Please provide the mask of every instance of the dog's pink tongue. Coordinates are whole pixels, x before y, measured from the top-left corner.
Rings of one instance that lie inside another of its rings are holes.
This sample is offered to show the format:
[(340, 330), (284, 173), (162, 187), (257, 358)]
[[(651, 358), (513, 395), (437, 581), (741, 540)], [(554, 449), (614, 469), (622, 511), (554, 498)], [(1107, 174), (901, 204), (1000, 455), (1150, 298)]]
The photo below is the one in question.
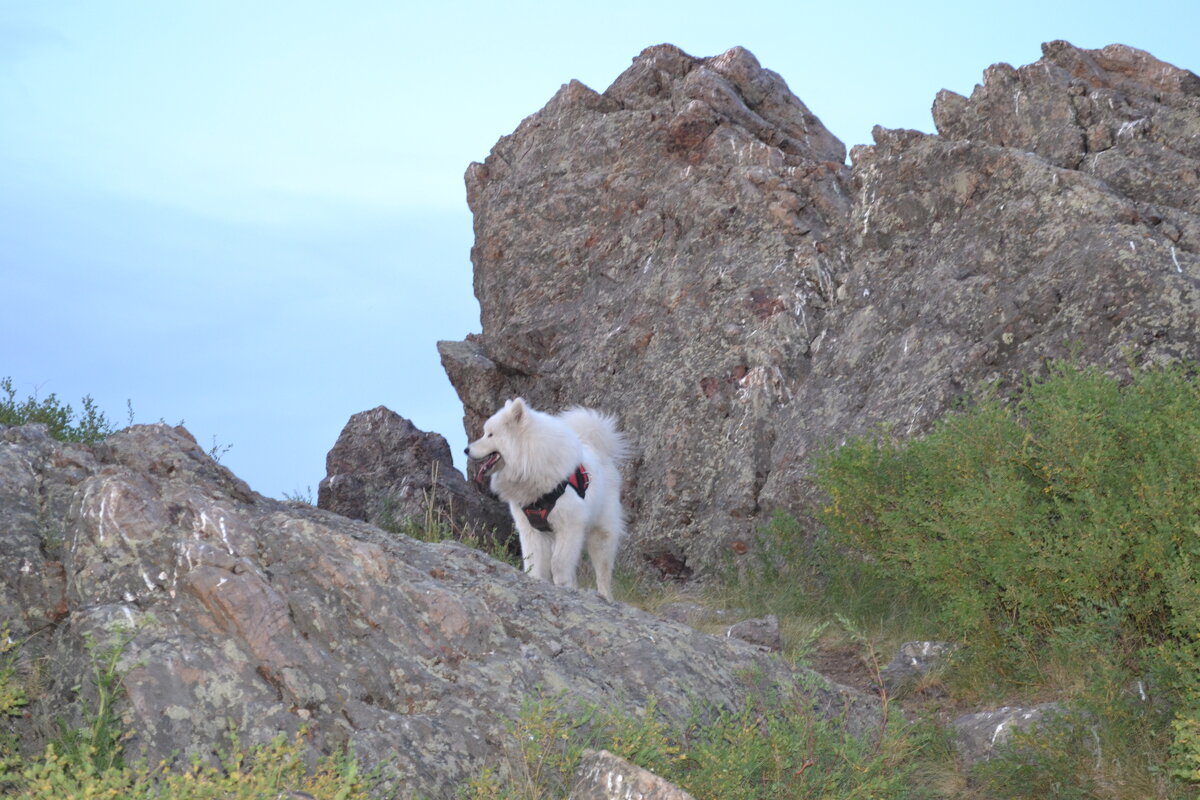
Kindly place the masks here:
[(486, 461), (479, 469), (475, 479), (478, 484), (483, 485), (486, 472), (488, 468)]

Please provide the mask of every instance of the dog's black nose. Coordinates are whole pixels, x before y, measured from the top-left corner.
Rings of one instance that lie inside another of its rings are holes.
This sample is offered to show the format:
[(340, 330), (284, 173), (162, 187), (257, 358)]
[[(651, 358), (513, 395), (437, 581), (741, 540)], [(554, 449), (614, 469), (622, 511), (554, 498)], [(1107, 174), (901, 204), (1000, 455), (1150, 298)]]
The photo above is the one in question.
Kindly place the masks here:
[(464, 449), (464, 454), (465, 454), (469, 457), (470, 455), (469, 451), (469, 447), (465, 448)]

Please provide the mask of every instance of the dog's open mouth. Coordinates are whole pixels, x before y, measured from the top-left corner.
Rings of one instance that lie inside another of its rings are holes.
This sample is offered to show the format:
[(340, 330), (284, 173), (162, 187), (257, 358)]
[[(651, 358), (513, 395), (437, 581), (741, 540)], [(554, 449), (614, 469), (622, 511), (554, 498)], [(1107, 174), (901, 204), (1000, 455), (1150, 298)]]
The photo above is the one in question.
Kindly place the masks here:
[(476, 475), (475, 479), (478, 484), (483, 485), (486, 478), (496, 467), (501, 459), (501, 454), (497, 451), (487, 456), (483, 461)]

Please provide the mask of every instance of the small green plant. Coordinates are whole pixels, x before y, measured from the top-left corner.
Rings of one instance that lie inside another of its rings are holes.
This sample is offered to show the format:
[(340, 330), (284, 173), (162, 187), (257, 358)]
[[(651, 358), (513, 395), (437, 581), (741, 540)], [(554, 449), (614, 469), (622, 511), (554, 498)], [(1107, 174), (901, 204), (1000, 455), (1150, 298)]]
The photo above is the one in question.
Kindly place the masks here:
[[(222, 457), (234, 448), (232, 444), (219, 443), (215, 433), (212, 437), (212, 443), (207, 453), (215, 462), (220, 463)], [(181, 420), (180, 427), (183, 424)]]
[(73, 729), (60, 720), (60, 734), (54, 745), (55, 751), (61, 754), (68, 762), (81, 765), (90, 773), (99, 775), (122, 766), (123, 746), (126, 736), (116, 705), (122, 690), (122, 676), (118, 670), (119, 661), (132, 637), (132, 632), (118, 629), (115, 641), (102, 648), (89, 635), (85, 646), (91, 662), (91, 683), (95, 693), (95, 706), (83, 708), (83, 726)]
[(28, 703), (25, 688), (16, 677), (16, 660), (18, 644), (11, 638), (9, 621), (5, 621), (0, 628), (0, 716), (18, 716), (23, 713), (23, 709)]
[(511, 782), (508, 797), (535, 800), (564, 797), (569, 793), (571, 776), (584, 750), (593, 739), (589, 727), (595, 716), (595, 709), (588, 708), (572, 713), (565, 704), (565, 698), (560, 697), (555, 699), (542, 698), (524, 703), (519, 718), (511, 726), (510, 752)]
[(292, 492), (283, 492), (283, 499), (290, 502), (299, 503), (310, 506), (316, 506), (311, 485), (302, 490), (298, 489)]
[(77, 414), (71, 405), (61, 403), (53, 392), (40, 401), (35, 395), (19, 401), (11, 377), (0, 378), (0, 424), (17, 425), (40, 423), (47, 425), (51, 436), (64, 441), (95, 444), (113, 432), (112, 426), (90, 396), (85, 396), (81, 402), (82, 410)]
[(1173, 740), (1172, 751), (1173, 761), (1172, 776), (1189, 782), (1200, 783), (1200, 720), (1194, 712), (1180, 715), (1172, 722)]

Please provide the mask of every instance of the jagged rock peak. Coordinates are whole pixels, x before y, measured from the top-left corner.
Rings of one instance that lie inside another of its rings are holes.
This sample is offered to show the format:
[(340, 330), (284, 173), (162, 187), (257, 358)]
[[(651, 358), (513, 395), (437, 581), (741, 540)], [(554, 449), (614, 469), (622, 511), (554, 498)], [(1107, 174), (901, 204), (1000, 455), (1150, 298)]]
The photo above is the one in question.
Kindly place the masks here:
[(1084, 81), (1092, 88), (1118, 89), (1133, 92), (1173, 92), (1200, 97), (1200, 77), (1188, 70), (1179, 68), (1158, 59), (1147, 52), (1121, 44), (1111, 44), (1101, 49), (1089, 50), (1078, 48), (1062, 39), (1042, 44), (1043, 59), (1063, 68), (1074, 77)]
[(1111, 45), (1099, 50), (1083, 50), (1061, 40), (1043, 44), (1043, 59), (1018, 69), (1003, 63), (990, 66), (968, 99), (945, 89), (937, 95), (932, 111), (938, 132), (947, 139), (976, 140), (1032, 151), (1060, 167), (1086, 170), (1085, 156), (1110, 149), (1124, 140), (1152, 138), (1162, 142), (1170, 140), (1173, 147), (1194, 158), (1200, 155), (1200, 145), (1189, 120), (1200, 106), (1200, 76), (1158, 60), (1147, 53), (1122, 45)]
[(694, 129), (697, 118), (704, 117), (711, 123), (710, 129), (720, 122), (740, 124), (765, 137), (764, 141), (790, 153), (802, 154), (820, 160), (845, 161), (845, 148), (789, 89), (782, 77), (762, 67), (754, 55), (742, 47), (735, 47), (711, 58), (694, 58), (673, 45), (665, 44), (645, 49), (604, 94), (626, 109), (648, 108), (667, 102), (680, 110), (669, 130), (676, 139), (671, 143), (678, 149), (697, 137)]
[(644, 49), (602, 95), (574, 79), (563, 85), (542, 110), (526, 119), (511, 136), (502, 137), (485, 164), (473, 164), (466, 174), (469, 198), (480, 179), (495, 177), (492, 171), (508, 166), (527, 155), (511, 145), (535, 128), (559, 128), (565, 125), (564, 117), (575, 118), (571, 111), (606, 112), (653, 111), (651, 123), (665, 116), (671, 121), (663, 128), (665, 148), (676, 155), (689, 153), (707, 141), (720, 124), (743, 126), (768, 144), (788, 154), (823, 161), (845, 162), (846, 148), (792, 92), (779, 74), (763, 68), (753, 54), (739, 46), (711, 58), (695, 58), (672, 44), (661, 44)]

